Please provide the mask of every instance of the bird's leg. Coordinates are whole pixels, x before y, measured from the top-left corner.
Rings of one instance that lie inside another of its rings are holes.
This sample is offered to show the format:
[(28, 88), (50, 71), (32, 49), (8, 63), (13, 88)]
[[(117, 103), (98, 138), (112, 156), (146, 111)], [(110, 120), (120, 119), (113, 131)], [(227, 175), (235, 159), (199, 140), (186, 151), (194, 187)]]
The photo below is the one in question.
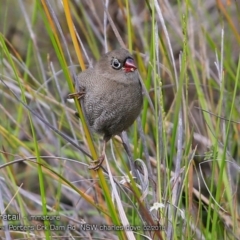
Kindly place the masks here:
[(95, 170), (98, 170), (100, 168), (105, 158), (106, 153), (105, 153), (107, 141), (108, 140), (104, 139), (103, 147), (101, 156), (98, 156), (100, 157), (96, 160), (91, 161), (91, 164), (95, 164), (93, 165), (88, 167), (89, 169), (97, 171)]

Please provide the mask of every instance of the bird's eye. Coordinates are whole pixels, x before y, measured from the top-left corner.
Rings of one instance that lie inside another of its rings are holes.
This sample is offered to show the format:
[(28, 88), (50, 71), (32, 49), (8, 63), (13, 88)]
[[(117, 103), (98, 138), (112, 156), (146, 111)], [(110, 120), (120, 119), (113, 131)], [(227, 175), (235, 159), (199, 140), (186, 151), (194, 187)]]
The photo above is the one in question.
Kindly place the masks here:
[(113, 57), (111, 64), (111, 65), (114, 69), (119, 70), (121, 68), (121, 64), (118, 59), (114, 58)]

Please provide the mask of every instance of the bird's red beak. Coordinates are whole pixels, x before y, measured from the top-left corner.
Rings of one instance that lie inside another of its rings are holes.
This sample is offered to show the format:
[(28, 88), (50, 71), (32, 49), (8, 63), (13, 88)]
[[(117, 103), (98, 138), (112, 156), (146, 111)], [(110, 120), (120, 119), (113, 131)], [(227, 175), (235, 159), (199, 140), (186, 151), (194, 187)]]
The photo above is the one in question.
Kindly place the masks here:
[(123, 68), (125, 71), (126, 72), (132, 72), (136, 70), (137, 68), (135, 64), (133, 59), (129, 57), (130, 58), (127, 58), (124, 64)]

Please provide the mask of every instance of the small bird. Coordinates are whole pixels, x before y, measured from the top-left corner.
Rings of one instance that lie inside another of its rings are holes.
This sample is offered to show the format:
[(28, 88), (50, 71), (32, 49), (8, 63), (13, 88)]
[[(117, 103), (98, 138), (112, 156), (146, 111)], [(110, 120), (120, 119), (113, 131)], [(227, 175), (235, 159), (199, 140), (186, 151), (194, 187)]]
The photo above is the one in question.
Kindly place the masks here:
[(79, 74), (78, 79), (80, 88), (80, 92), (69, 94), (67, 98), (72, 98), (76, 97), (81, 100), (81, 105), (86, 119), (90, 128), (95, 132), (103, 135), (104, 142), (103, 147), (102, 154), (97, 160), (93, 161), (96, 165), (89, 167), (90, 169), (97, 170), (101, 165), (105, 158), (106, 143), (115, 135), (117, 135), (131, 126), (140, 113), (142, 108), (143, 99), (142, 86), (138, 75), (138, 71), (132, 56), (127, 49), (121, 48), (109, 52), (103, 55), (93, 68), (89, 68)]

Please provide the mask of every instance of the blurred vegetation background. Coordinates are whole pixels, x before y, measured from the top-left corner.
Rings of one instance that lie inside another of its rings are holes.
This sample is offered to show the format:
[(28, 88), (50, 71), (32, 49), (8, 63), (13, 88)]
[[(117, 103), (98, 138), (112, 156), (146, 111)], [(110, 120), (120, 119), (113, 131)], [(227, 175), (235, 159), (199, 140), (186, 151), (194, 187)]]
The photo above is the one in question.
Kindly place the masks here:
[[(239, 175), (240, 143), (239, 139), (240, 67), (240, 2), (231, 0), (188, 1), (142, 0), (73, 0), (69, 1), (45, 0), (40, 1), (18, 0), (0, 0), (0, 176), (0, 214), (22, 214), (20, 221), (5, 221), (0, 218), (0, 224), (7, 228), (0, 233), (2, 239), (135, 239), (240, 239), (240, 206)], [(117, 135), (107, 147), (107, 161), (111, 167), (95, 172), (88, 169), (90, 159), (82, 150), (86, 151), (95, 159), (100, 153), (102, 138), (93, 134), (88, 138), (88, 131), (84, 126), (84, 119), (77, 120), (73, 114), (78, 107), (65, 101), (67, 94), (74, 91), (73, 82), (78, 73), (90, 66), (105, 52), (122, 46), (121, 40), (133, 54), (148, 94), (145, 98), (143, 110), (139, 119), (127, 132), (125, 146)], [(84, 230), (80, 227), (84, 224), (141, 226), (141, 231), (118, 231)], [(33, 221), (23, 216), (48, 215), (61, 216), (60, 220), (45, 221), (41, 219)], [(17, 226), (34, 226), (34, 230), (19, 230)], [(46, 226), (45, 230), (37, 230), (37, 226)], [(7, 225), (16, 226), (12, 230)], [(74, 45), (74, 38), (77, 34), (77, 40)]]

